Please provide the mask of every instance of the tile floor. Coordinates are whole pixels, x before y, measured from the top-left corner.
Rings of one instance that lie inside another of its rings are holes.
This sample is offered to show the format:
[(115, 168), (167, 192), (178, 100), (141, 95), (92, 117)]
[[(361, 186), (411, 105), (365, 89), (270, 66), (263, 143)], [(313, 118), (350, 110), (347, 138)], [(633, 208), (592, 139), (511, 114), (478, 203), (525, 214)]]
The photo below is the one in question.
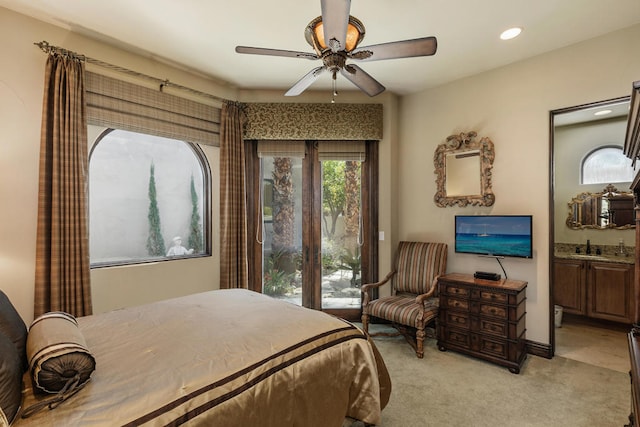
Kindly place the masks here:
[(555, 338), (556, 342), (555, 355), (618, 371), (628, 373), (630, 368), (629, 356), (627, 344), (627, 334), (630, 328), (623, 325), (602, 325), (569, 317), (562, 320), (562, 326), (555, 329)]

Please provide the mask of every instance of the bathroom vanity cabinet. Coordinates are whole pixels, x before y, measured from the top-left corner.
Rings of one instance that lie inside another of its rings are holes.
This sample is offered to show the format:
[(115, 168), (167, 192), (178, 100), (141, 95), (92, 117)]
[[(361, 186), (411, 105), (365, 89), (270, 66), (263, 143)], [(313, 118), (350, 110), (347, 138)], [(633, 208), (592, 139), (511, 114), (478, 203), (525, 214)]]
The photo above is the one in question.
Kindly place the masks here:
[(582, 315), (587, 317), (625, 323), (632, 324), (633, 306), (632, 300), (634, 277), (634, 264), (574, 259), (555, 258), (553, 270), (554, 296), (554, 303), (563, 307), (563, 311), (567, 313)]

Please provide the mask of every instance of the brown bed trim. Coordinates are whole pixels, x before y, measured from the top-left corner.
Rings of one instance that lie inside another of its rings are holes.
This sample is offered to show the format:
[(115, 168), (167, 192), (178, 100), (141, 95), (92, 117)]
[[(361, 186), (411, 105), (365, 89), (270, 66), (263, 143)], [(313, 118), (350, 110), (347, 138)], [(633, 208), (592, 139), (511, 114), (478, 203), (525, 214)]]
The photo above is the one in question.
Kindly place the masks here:
[(246, 374), (276, 358), (286, 354), (314, 341), (339, 332), (351, 330), (358, 334), (344, 336), (321, 345), (269, 369), (259, 376), (226, 394), (218, 397), (188, 412), (171, 422), (166, 426), (179, 426), (225, 401), (242, 393), (268, 378), (279, 371), (319, 352), (346, 341), (354, 339), (367, 339), (365, 335), (354, 326), (349, 324), (347, 327), (330, 330), (295, 344), (226, 377), (192, 392), (136, 419), (124, 425), (123, 427), (132, 427), (146, 423), (163, 414), (172, 410), (190, 400), (200, 395), (234, 380), (241, 376)]

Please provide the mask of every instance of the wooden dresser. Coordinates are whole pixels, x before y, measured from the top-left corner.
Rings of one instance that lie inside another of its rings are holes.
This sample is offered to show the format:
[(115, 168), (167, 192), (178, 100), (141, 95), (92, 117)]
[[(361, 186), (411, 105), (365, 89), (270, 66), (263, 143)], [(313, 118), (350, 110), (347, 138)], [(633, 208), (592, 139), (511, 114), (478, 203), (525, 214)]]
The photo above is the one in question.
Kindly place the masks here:
[(453, 350), (477, 357), (509, 368), (510, 372), (518, 374), (526, 357), (526, 290), (527, 282), (514, 280), (493, 281), (476, 279), (472, 275), (452, 273), (440, 277), (438, 281), (439, 299), (438, 338), (438, 347), (441, 351)]

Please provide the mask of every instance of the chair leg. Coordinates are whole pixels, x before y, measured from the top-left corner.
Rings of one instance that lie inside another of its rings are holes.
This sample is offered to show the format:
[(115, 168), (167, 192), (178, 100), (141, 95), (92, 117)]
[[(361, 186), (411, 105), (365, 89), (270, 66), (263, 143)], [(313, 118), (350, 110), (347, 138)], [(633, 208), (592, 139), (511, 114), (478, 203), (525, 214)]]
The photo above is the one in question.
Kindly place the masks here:
[(363, 313), (362, 316), (362, 323), (363, 329), (366, 335), (369, 335), (368, 328), (369, 318), (368, 314)]
[(423, 358), (424, 354), (423, 345), (425, 337), (425, 333), (424, 328), (420, 329), (417, 329), (416, 334), (416, 353), (418, 358)]

